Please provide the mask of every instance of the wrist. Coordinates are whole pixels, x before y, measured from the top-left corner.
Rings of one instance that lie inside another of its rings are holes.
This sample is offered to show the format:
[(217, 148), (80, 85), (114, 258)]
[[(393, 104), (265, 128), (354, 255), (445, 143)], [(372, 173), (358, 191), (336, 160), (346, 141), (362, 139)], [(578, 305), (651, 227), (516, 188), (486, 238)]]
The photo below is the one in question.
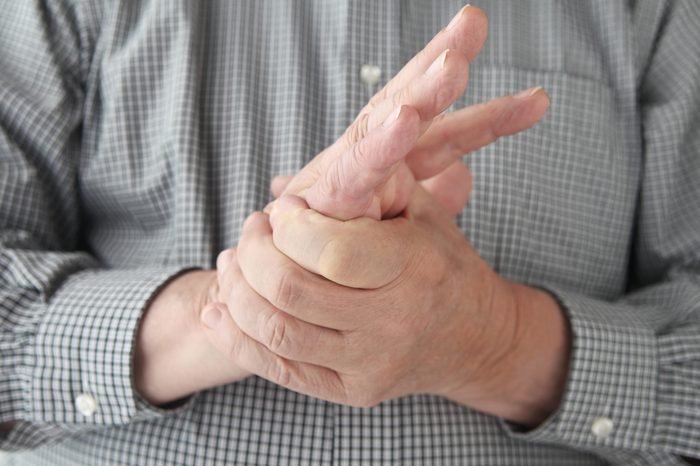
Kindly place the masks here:
[(216, 271), (197, 270), (184, 273), (174, 278), (161, 289), (144, 312), (136, 339), (133, 364), (134, 384), (136, 389), (145, 400), (156, 405), (167, 404), (201, 390), (240, 379), (246, 375), (243, 371), (233, 366), (210, 344), (201, 330), (198, 313), (210, 300), (217, 283)]
[(514, 332), (513, 343), (508, 354), (506, 367), (510, 368), (510, 376), (503, 383), (504, 409), (503, 418), (528, 426), (533, 426), (541, 423), (555, 411), (559, 405), (564, 392), (569, 366), (571, 339), (569, 324), (564, 312), (553, 296), (543, 290), (511, 282), (507, 283), (513, 294), (518, 325)]
[(500, 381), (500, 391), (501, 399), (497, 404), (498, 416), (531, 427), (542, 422), (554, 412), (559, 405), (565, 386), (568, 369), (571, 337), (568, 322), (563, 311), (555, 299), (545, 291), (505, 280), (503, 285), (507, 290), (511, 308), (495, 310), (510, 315), (514, 323), (510, 340), (504, 343), (508, 349), (504, 357)]
[(568, 369), (571, 336), (568, 322), (563, 311), (555, 299), (548, 292), (509, 281), (497, 276), (491, 304), (492, 324), (498, 328), (497, 336), (492, 343), (494, 356), (485, 360), (482, 373), (463, 387), (467, 387), (456, 400), (475, 409), (527, 426), (533, 426), (539, 424), (555, 411), (559, 404), (564, 391)]

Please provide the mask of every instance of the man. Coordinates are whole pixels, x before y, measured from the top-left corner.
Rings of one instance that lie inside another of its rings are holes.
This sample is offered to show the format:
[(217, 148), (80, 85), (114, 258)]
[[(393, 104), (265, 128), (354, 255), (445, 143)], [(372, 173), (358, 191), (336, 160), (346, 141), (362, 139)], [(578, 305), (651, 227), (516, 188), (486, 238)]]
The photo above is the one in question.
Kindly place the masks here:
[[(467, 69), (485, 39), (485, 18), (478, 8), (465, 7), (365, 108), (380, 74), (391, 76), (457, 8), (429, 3), (279, 3), (275, 5), (219, 2), (199, 6), (155, 1), (148, 4), (61, 4), (8, 6), (2, 62), (3, 244), (2, 398), (3, 448), (34, 450), (11, 457), (16, 463), (199, 464), (369, 463), (422, 464), (678, 464), (682, 457), (697, 457), (698, 304), (695, 163), (699, 141), (692, 130), (697, 102), (697, 35), (699, 15), (695, 4), (562, 5), (485, 4), (491, 20), (490, 44), (470, 70), (471, 101), (462, 97)], [(453, 162), (457, 156), (536, 123), (547, 107), (547, 96), (537, 89), (470, 108), (464, 105), (540, 84), (554, 96), (548, 119), (529, 132), (487, 148), (470, 162), (475, 184), (469, 208), (461, 212), (469, 192), (469, 173)], [(262, 213), (243, 219), (268, 201), (264, 192), (272, 174), (293, 172), (306, 165), (293, 180), (278, 180), (272, 190), (282, 197)], [(219, 255), (217, 272), (191, 270), (209, 265), (219, 250), (234, 243), (238, 248)], [(455, 100), (457, 111), (436, 119)], [(459, 213), (460, 234), (449, 215)]]

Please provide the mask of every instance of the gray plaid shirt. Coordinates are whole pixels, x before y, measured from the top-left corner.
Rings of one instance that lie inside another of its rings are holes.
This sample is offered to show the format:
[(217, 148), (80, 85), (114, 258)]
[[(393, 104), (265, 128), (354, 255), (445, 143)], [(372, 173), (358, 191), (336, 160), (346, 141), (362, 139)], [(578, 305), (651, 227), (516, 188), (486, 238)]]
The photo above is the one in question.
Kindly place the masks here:
[[(572, 324), (573, 348), (566, 392), (558, 411), (538, 428), (527, 431), (436, 396), (414, 395), (365, 409), (340, 406), (291, 392), (257, 377), (196, 394), (182, 407), (164, 411), (144, 403), (133, 390), (131, 360), (135, 329), (150, 298), (167, 279), (187, 267), (212, 267), (217, 251), (236, 244), (244, 217), (270, 200), (268, 185), (272, 175), (295, 172), (339, 136), (367, 100), (460, 8), (460, 1), (154, 1), (4, 0), (0, 8), (0, 422), (17, 420), (15, 430), (0, 438), (0, 449), (22, 451), (5, 458), (6, 464), (123, 465), (277, 464), (578, 465), (588, 464), (653, 465), (683, 464), (682, 456), (700, 458), (700, 4), (697, 0), (479, 1), (490, 17), (490, 38), (472, 68), (469, 88), (457, 107), (542, 84), (552, 97), (552, 110), (533, 130), (501, 141), (468, 157), (475, 181), (473, 200), (457, 221), (480, 254), (503, 276), (550, 290), (559, 298)], [(381, 82), (369, 84), (358, 73), (364, 63), (381, 69)]]

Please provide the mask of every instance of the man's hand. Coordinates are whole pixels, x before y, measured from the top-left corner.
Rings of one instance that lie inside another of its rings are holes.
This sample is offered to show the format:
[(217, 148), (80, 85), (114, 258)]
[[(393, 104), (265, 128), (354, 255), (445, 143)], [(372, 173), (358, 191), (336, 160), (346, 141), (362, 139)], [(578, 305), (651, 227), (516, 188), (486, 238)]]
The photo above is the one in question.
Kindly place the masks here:
[(469, 192), (469, 172), (458, 160), (461, 156), (493, 142), (499, 137), (521, 131), (534, 125), (545, 113), (549, 103), (546, 94), (538, 88), (528, 90), (514, 97), (507, 96), (450, 113), (443, 113), (463, 93), (467, 83), (469, 62), (476, 57), (486, 39), (487, 21), (483, 11), (469, 5), (460, 11), (446, 28), (441, 31), (369, 102), (342, 136), (292, 178), (274, 180), (272, 188), (275, 194), (294, 194), (305, 198), (310, 207), (326, 215), (343, 220), (364, 216), (377, 219), (394, 217), (404, 209), (415, 186), (415, 181), (436, 177), (425, 186), (454, 214), (462, 210)]
[(365, 218), (342, 222), (310, 210), (302, 199), (285, 195), (277, 202), (270, 216), (255, 212), (245, 224), (237, 253), (222, 256), (226, 272), (238, 285), (231, 290), (229, 314), (223, 305), (209, 310), (221, 316), (208, 335), (223, 354), (235, 355), (241, 367), (291, 389), (327, 400), (357, 406), (371, 406), (388, 399), (415, 393), (430, 393), (445, 396), (482, 411), (524, 423), (538, 423), (556, 407), (563, 385), (568, 357), (567, 326), (556, 303), (547, 294), (500, 279), (474, 251), (449, 216), (423, 189), (416, 189), (402, 217), (381, 221)]

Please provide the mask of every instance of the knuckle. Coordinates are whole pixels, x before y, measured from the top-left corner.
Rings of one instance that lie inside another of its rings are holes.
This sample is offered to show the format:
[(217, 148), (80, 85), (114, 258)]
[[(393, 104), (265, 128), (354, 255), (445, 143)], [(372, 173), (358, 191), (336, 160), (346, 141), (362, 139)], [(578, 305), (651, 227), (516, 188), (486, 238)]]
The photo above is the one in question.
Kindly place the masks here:
[(492, 118), (491, 123), (488, 128), (490, 141), (494, 141), (503, 136), (510, 134), (515, 126), (517, 126), (512, 123), (516, 122), (518, 117), (520, 116), (517, 111), (517, 107), (512, 106), (501, 109), (496, 116)]
[(388, 91), (386, 85), (370, 99), (368, 104), (366, 108), (370, 110), (375, 108), (382, 102), (387, 99)]
[(263, 342), (269, 349), (275, 353), (283, 349), (287, 346), (287, 325), (284, 319), (279, 312), (274, 312), (267, 316), (263, 322), (261, 334), (262, 334)]
[(303, 283), (303, 275), (292, 266), (285, 266), (279, 268), (275, 273), (277, 276), (273, 283), (275, 283), (275, 289), (272, 295), (271, 303), (279, 309), (285, 310), (289, 310), (295, 307), (302, 295), (304, 286)]
[(281, 357), (275, 357), (268, 367), (267, 378), (273, 382), (281, 386), (289, 386), (292, 378), (289, 363)]
[[(366, 141), (361, 141), (350, 148), (350, 159), (347, 166), (343, 164), (339, 164), (339, 170), (338, 177), (345, 180), (345, 183), (339, 184), (343, 189), (343, 193), (352, 200), (356, 200), (366, 192), (366, 189), (358, 188), (368, 186), (367, 179), (362, 180), (362, 178), (367, 176), (374, 170), (372, 166), (373, 159), (368, 152)], [(361, 178), (358, 182), (357, 178)]]
[(360, 142), (354, 145), (351, 149), (351, 154), (352, 158), (351, 159), (354, 163), (359, 165), (362, 161), (367, 159), (367, 149), (365, 145), (361, 140)]
[(328, 240), (320, 252), (318, 264), (319, 273), (327, 279), (337, 283), (342, 284), (346, 281), (348, 274), (352, 271), (355, 260), (354, 254), (348, 244), (347, 239), (343, 236), (337, 236)]
[(341, 174), (343, 169), (341, 164), (336, 164), (333, 169), (329, 170), (326, 175), (322, 179), (321, 183), (318, 185), (320, 193), (325, 200), (335, 200), (338, 196), (340, 192), (342, 184), (341, 183), (342, 176)]
[(369, 113), (363, 112), (347, 130), (346, 133), (346, 140), (350, 145), (355, 144), (361, 140), (365, 137), (368, 131)]
[(411, 98), (412, 92), (410, 87), (403, 87), (393, 94), (390, 99), (392, 103), (392, 110), (400, 106), (400, 105), (409, 103), (412, 99)]
[(456, 97), (454, 92), (450, 86), (441, 86), (437, 91), (431, 94), (430, 107), (432, 112), (440, 112), (444, 110), (451, 105)]

